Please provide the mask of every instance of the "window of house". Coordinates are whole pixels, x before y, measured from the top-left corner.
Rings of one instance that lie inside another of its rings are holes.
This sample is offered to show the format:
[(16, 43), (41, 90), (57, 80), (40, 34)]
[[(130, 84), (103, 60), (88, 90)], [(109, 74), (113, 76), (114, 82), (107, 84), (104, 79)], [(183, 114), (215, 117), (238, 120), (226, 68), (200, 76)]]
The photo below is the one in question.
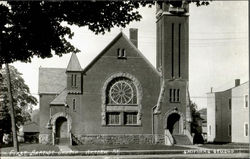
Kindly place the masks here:
[(245, 108), (248, 108), (248, 95), (245, 95)]
[(109, 100), (110, 104), (120, 105), (135, 104), (137, 103), (136, 96), (136, 91), (135, 87), (132, 82), (132, 81), (124, 79), (121, 80), (115, 81), (114, 82), (110, 87), (109, 92)]
[(178, 89), (170, 89), (169, 92), (169, 101), (172, 103), (176, 103), (180, 102), (180, 90)]
[(126, 50), (124, 49), (122, 49), (122, 52), (121, 57), (126, 58)]
[(118, 47), (117, 52), (117, 56), (118, 58), (121, 57), (121, 51)]
[(120, 123), (120, 113), (118, 112), (108, 112), (107, 115), (107, 124), (110, 125), (119, 125)]
[(231, 110), (231, 98), (229, 98), (229, 110)]
[(71, 86), (74, 86), (74, 75), (72, 73), (71, 78)]
[(72, 102), (73, 107), (73, 111), (77, 110), (76, 109), (76, 99), (73, 99)]
[(71, 85), (72, 87), (76, 87), (76, 81), (77, 75), (76, 74), (72, 74), (71, 77)]
[(244, 136), (248, 136), (249, 131), (248, 124), (249, 123), (245, 123), (244, 126)]
[(209, 135), (211, 135), (211, 125), (209, 125)]
[(139, 109), (137, 99), (137, 89), (132, 80), (129, 79), (125, 77), (118, 77), (111, 81), (107, 87), (106, 94), (106, 108), (109, 112), (106, 112), (106, 124), (109, 125), (119, 125), (123, 126), (130, 125), (137, 125), (138, 123), (137, 121)]
[(75, 73), (74, 78), (74, 86), (76, 86), (76, 82), (77, 76)]
[(176, 100), (176, 89), (173, 89), (173, 101), (171, 102), (175, 102)]
[(172, 102), (173, 101), (172, 98), (172, 89), (170, 89), (169, 92), (169, 101)]
[(228, 127), (228, 136), (231, 137), (231, 124), (229, 124)]
[(181, 90), (177, 89), (177, 93), (176, 100), (178, 103), (180, 100), (180, 91)]
[(124, 113), (124, 119), (125, 125), (133, 125), (137, 124), (137, 112), (130, 112), (128, 113)]
[(117, 56), (119, 59), (123, 59), (126, 58), (126, 51), (127, 50), (123, 49), (118, 48), (117, 51)]

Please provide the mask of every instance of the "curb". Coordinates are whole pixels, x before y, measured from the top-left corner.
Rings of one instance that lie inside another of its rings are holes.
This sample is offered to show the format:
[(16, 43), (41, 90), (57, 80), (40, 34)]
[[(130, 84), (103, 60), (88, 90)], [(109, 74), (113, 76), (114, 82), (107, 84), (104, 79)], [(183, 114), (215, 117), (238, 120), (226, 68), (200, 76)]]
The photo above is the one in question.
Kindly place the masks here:
[(183, 150), (125, 150), (127, 151), (115, 149), (113, 150), (96, 150), (90, 151), (92, 150), (84, 151), (68, 151), (64, 152), (46, 151), (38, 151), (26, 152), (28, 151), (21, 152), (17, 152), (13, 151), (9, 152), (1, 152), (0, 156), (4, 157), (13, 156), (91, 156), (120, 155), (152, 155), (181, 154), (226, 154), (245, 153), (249, 153), (249, 149), (213, 149), (189, 150), (191, 149)]

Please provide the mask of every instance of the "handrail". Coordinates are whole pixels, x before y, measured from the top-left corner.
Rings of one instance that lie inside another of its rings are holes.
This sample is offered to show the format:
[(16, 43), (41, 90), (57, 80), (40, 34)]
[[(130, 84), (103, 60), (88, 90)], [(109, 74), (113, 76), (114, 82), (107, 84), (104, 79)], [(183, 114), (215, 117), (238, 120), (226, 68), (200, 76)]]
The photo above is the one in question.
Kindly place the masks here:
[(174, 139), (169, 130), (170, 129), (165, 129), (165, 135), (167, 138), (167, 142), (165, 138), (165, 144), (168, 145), (173, 145), (174, 143)]
[(188, 131), (190, 130), (184, 129), (184, 133), (189, 139), (192, 144), (193, 144), (193, 138), (190, 132)]
[(82, 143), (72, 132), (71, 135), (72, 141), (74, 141), (77, 145), (81, 145)]

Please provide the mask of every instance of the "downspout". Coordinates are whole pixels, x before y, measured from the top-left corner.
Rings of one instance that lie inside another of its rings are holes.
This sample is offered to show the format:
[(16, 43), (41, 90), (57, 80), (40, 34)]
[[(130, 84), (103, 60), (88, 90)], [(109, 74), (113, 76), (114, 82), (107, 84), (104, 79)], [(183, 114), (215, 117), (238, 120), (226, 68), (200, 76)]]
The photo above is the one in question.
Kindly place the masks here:
[(155, 105), (152, 109), (152, 135), (154, 135), (154, 114), (155, 116), (154, 109), (158, 106)]
[(152, 117), (151, 115), (152, 119), (152, 140), (153, 138), (152, 143), (156, 142), (155, 141), (154, 132), (154, 114), (155, 116), (154, 110), (157, 106), (156, 104), (153, 108), (152, 106)]

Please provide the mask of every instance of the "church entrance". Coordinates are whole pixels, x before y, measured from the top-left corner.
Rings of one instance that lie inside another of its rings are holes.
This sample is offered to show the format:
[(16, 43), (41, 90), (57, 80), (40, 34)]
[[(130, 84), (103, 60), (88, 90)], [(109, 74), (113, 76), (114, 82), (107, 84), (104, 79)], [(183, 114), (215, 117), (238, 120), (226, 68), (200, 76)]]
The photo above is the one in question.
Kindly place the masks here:
[(55, 133), (56, 139), (56, 144), (69, 144), (69, 137), (68, 128), (67, 119), (64, 117), (60, 117), (56, 119), (56, 135)]
[(172, 135), (179, 134), (181, 133), (180, 120), (180, 115), (176, 113), (173, 113), (169, 115), (167, 119), (167, 128)]

